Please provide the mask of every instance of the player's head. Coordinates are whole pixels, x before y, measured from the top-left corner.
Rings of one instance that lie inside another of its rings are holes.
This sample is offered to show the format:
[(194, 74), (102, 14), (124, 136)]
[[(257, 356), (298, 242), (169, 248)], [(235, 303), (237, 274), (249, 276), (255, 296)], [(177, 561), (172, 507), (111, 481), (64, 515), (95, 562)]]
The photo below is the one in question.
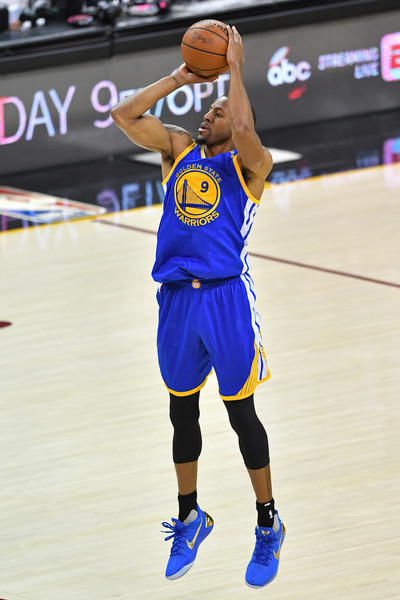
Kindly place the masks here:
[(229, 118), (228, 99), (226, 96), (221, 96), (215, 100), (211, 106), (209, 111), (204, 115), (203, 120), (198, 130), (198, 135), (196, 141), (199, 143), (205, 143), (208, 147), (212, 146), (222, 144), (229, 140), (232, 136)]
[[(209, 111), (204, 115), (204, 119), (200, 126), (196, 140), (199, 143), (204, 143), (209, 147), (227, 142), (232, 136), (229, 111), (228, 100), (227, 96), (221, 96), (212, 104)], [(256, 118), (254, 109), (251, 107), (254, 123), (255, 124)]]

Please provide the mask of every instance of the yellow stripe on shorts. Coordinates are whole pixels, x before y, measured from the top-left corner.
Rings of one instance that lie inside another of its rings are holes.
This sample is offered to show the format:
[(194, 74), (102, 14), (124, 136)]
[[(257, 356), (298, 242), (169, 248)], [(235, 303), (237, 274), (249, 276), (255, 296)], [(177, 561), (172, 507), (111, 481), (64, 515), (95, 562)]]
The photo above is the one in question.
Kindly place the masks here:
[[(265, 381), (269, 379), (271, 376), (267, 363), (264, 349), (262, 345), (258, 346), (254, 341), (255, 351), (251, 369), (250, 374), (247, 380), (242, 388), (236, 395), (230, 396), (220, 396), (225, 401), (231, 401), (243, 399), (248, 397), (254, 393), (256, 386)], [(260, 371), (259, 366), (260, 348), (261, 350), (261, 355), (264, 360), (267, 371), (267, 374), (264, 378), (260, 379), (259, 378)]]

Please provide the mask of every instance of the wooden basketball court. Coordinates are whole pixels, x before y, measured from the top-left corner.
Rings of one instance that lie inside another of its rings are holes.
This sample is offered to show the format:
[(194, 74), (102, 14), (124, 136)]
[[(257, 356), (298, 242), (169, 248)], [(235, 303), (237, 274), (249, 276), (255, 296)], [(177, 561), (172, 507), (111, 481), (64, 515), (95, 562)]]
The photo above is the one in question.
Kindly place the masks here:
[(201, 397), (203, 451), (200, 461), (199, 504), (215, 518), (215, 530), (200, 548), (195, 565), (183, 579), (169, 582), (163, 577), (171, 543), (163, 541), (161, 522), (176, 516), (176, 488), (170, 448), (171, 442), (167, 394), (158, 371), (155, 342), (157, 321), (156, 286), (150, 276), (155, 250), (155, 235), (162, 208), (158, 206), (53, 226), (33, 227), (1, 235), (0, 321), (13, 323), (0, 329), (1, 367), (0, 553), (1, 557), (0, 597), (7, 600), (190, 600), (241, 600), (258, 596), (276, 600), (388, 600), (398, 598), (400, 582), (399, 517), (400, 251), (400, 164), (267, 187), (250, 238), (252, 270), (272, 378), (255, 392), (258, 412), (269, 434), (275, 500), (287, 530), (278, 578), (263, 591), (250, 590), (244, 583), (244, 572), (254, 547), (255, 499), (213, 377), (209, 381)]

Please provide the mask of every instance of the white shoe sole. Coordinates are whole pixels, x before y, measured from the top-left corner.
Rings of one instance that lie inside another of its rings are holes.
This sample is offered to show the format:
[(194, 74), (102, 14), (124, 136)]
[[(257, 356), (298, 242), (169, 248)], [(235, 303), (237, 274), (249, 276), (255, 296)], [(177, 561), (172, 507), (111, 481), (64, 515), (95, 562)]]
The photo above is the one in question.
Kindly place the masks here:
[(176, 573), (172, 575), (165, 577), (169, 580), (173, 580), (177, 579), (181, 577), (187, 573), (194, 563), (196, 561), (194, 561), (187, 565), (186, 565)]

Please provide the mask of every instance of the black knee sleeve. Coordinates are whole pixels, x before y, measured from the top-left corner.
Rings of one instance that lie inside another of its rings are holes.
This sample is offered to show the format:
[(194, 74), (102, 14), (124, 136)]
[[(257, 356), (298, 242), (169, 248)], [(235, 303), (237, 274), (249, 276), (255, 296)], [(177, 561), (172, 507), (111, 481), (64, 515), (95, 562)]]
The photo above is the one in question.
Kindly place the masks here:
[(229, 417), (230, 422), (232, 427), (238, 436), (239, 445), (246, 467), (253, 470), (262, 468), (268, 465), (270, 461), (268, 439), (267, 434), (255, 411), (254, 400), (253, 395), (242, 400), (224, 401)]
[(182, 463), (196, 461), (201, 453), (202, 443), (201, 432), (199, 422), (199, 399), (200, 391), (188, 396), (176, 396), (170, 393), (170, 419), (174, 429), (172, 450), (173, 448), (173, 457), (174, 463)]

